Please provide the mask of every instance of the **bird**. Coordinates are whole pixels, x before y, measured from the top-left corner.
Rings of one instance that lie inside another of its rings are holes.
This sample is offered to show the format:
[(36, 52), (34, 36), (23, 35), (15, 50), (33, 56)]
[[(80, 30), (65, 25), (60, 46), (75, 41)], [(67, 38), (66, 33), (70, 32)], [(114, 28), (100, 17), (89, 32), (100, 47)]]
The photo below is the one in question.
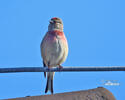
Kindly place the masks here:
[[(63, 68), (63, 66), (61, 65), (66, 59), (68, 55), (68, 44), (67, 40), (63, 31), (63, 23), (62, 19), (57, 17), (54, 17), (50, 19), (48, 27), (48, 30), (45, 35), (40, 45), (41, 56), (43, 60), (43, 66), (47, 68), (48, 66), (48, 69), (55, 67), (59, 68)], [(45, 78), (47, 77), (47, 81), (45, 91), (46, 94), (49, 90), (50, 91), (52, 95), (54, 91), (53, 90), (53, 83), (54, 73), (56, 72), (47, 72), (47, 76), (46, 73), (45, 71), (44, 74)]]

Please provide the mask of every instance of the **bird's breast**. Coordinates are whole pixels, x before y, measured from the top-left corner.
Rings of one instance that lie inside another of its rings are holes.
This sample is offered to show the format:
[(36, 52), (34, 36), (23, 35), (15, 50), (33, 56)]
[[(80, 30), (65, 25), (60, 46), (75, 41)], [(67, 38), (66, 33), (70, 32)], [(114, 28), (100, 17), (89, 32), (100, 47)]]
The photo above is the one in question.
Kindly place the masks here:
[[(51, 66), (53, 66), (57, 65), (61, 63), (65, 60), (66, 57), (63, 55), (65, 54), (68, 47), (67, 48), (68, 44), (67, 46), (67, 41), (63, 32), (58, 31), (54, 31), (50, 32), (50, 30), (45, 37), (44, 45), (42, 50), (43, 52), (44, 57), (42, 57), (46, 59), (46, 62), (49, 62)], [(67, 57), (67, 54), (66, 55)]]

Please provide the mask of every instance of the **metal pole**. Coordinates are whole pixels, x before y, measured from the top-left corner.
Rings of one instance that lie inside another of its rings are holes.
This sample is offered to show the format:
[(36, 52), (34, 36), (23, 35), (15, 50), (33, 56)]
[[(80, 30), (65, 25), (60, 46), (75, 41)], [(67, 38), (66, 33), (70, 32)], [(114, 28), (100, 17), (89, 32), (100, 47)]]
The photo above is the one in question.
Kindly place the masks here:
[(8, 68), (0, 68), (0, 73), (9, 73), (24, 72), (83, 72), (81, 71), (85, 72), (89, 72), (94, 71), (92, 72), (107, 71), (125, 71), (125, 66), (115, 66), (107, 67), (103, 66), (97, 67), (90, 67), (86, 66), (88, 67), (64, 67), (60, 69), (61, 68), (52, 68), (50, 69), (42, 67), (22, 67)]

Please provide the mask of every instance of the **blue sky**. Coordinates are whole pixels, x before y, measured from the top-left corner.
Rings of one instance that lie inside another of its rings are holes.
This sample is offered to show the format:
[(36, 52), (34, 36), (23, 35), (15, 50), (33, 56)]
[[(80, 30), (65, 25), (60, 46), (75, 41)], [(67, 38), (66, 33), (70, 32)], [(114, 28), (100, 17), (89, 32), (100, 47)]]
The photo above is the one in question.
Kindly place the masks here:
[[(59, 0), (0, 0), (0, 68), (22, 67), (35, 67), (42, 66), (42, 60), (40, 54), (40, 43), (47, 30), (50, 18), (53, 17), (58, 17), (62, 18), (64, 25), (64, 32), (67, 38), (69, 46), (69, 54), (67, 59), (63, 66), (124, 66), (125, 64), (125, 15), (124, 10), (125, 12), (125, 0)], [(60, 73), (56, 73), (54, 79), (54, 92), (57, 93), (68, 92), (95, 88), (101, 86), (105, 87), (113, 93), (117, 100), (124, 100), (121, 98), (125, 98), (124, 92), (125, 86), (124, 87), (125, 82), (124, 78), (125, 74), (124, 72), (71, 72)], [(14, 73), (12, 74), (0, 74), (0, 99), (12, 98), (19, 97), (29, 96), (44, 95), (44, 92), (46, 81), (43, 76), (43, 73)], [(116, 81), (121, 84), (118, 86), (106, 86), (101, 83), (107, 80)]]

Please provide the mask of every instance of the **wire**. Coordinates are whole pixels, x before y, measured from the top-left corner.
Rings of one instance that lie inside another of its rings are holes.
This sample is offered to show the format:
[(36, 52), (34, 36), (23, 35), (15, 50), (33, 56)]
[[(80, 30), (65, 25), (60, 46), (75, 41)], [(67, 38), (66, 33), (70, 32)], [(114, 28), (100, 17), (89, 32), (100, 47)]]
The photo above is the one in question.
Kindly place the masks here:
[(107, 67), (103, 66), (97, 67), (90, 67), (92, 66), (88, 67), (89, 66), (85, 67), (70, 67), (56, 68), (52, 68), (38, 67), (21, 67), (7, 68), (0, 68), (0, 73), (10, 73), (25, 72), (83, 72), (81, 71), (85, 72), (89, 72), (94, 71), (92, 72), (107, 71), (125, 71), (125, 66), (115, 66)]

